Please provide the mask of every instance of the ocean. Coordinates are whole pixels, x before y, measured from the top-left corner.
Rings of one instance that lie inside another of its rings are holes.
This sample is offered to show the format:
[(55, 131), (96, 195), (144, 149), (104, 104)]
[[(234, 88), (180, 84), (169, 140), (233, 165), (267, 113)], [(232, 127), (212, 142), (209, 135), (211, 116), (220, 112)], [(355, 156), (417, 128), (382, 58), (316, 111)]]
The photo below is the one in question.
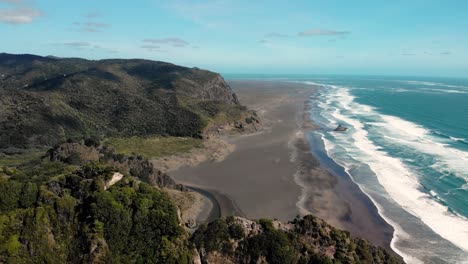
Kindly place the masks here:
[[(391, 247), (409, 263), (468, 263), (468, 79), (405, 77), (335, 76), (253, 76), (242, 76), (238, 75), (227, 78), (277, 80), (321, 86), (319, 92), (311, 98), (311, 119), (323, 128), (307, 135), (312, 143), (320, 141), (325, 153), (338, 165), (342, 167), (351, 178), (378, 208), (379, 213), (395, 230)], [(350, 129), (343, 133), (332, 131), (340, 124)]]

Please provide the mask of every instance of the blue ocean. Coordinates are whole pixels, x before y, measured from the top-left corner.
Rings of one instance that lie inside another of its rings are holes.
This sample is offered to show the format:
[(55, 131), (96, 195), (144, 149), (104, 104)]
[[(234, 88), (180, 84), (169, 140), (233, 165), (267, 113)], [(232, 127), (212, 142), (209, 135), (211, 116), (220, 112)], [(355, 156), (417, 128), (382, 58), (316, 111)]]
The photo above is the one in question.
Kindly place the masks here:
[[(372, 201), (378, 209), (379, 213), (395, 230), (391, 247), (409, 263), (468, 263), (468, 80), (445, 78), (347, 76), (281, 76), (280, 81), (297, 82), (320, 86), (319, 92), (311, 98), (312, 107), (311, 114), (313, 121), (321, 126), (322, 130), (311, 132), (310, 138), (320, 139), (328, 156), (344, 169), (351, 178)], [(340, 124), (349, 128), (345, 133), (332, 132)], [(257, 76), (256, 79), (276, 79), (271, 76)]]

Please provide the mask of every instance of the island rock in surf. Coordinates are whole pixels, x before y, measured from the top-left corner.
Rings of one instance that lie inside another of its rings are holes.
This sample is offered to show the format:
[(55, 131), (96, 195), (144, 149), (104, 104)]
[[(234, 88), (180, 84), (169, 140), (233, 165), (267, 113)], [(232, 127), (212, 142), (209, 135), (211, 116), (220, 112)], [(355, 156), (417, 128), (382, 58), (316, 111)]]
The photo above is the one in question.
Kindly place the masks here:
[(344, 132), (348, 130), (348, 128), (343, 126), (341, 125), (342, 124), (338, 125), (338, 127), (333, 130), (339, 132)]

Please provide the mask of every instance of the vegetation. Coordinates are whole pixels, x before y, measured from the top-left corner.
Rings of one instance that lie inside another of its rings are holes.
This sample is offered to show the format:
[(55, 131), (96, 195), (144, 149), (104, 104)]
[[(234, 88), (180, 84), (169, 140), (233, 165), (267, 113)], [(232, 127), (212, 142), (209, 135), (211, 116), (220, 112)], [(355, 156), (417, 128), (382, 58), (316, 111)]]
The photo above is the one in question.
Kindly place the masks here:
[[(167, 193), (158, 187), (180, 188), (166, 175), (160, 173), (142, 156), (117, 154), (92, 139), (81, 143), (70, 141), (52, 148), (39, 158), (14, 167), (2, 168), (0, 175), (0, 263), (191, 263), (195, 249), (201, 253), (203, 260), (210, 260), (210, 256), (217, 253), (225, 259), (213, 263), (228, 260), (235, 263), (399, 263), (402, 262), (384, 250), (371, 245), (365, 240), (352, 238), (348, 232), (339, 230), (312, 216), (297, 219), (286, 225), (266, 219), (255, 221), (231, 217), (219, 219), (209, 224), (202, 225), (190, 238), (178, 217), (177, 208)], [(113, 185), (108, 186), (117, 171), (125, 177)]]
[[(100, 163), (93, 163), (80, 167), (72, 166), (58, 162), (42, 161), (39, 172), (19, 171), (8, 179), (0, 178), (0, 263), (147, 263), (187, 263), (192, 257), (188, 247), (187, 234), (179, 224), (176, 208), (166, 194), (149, 185), (127, 177), (106, 191), (103, 187), (117, 169)], [(36, 173), (43, 177), (35, 177)]]
[(179, 101), (180, 105), (186, 107), (184, 108), (190, 109), (200, 117), (204, 125), (208, 128), (228, 123), (233, 123), (239, 121), (246, 115), (251, 115), (250, 111), (244, 106), (236, 104), (226, 104), (222, 102), (218, 101), (209, 101), (197, 99), (186, 97), (179, 97)]
[(103, 144), (107, 145), (115, 149), (119, 153), (130, 155), (134, 153), (137, 153), (149, 159), (189, 152), (192, 148), (199, 148), (203, 147), (203, 143), (201, 139), (182, 137), (162, 137), (158, 136), (146, 137), (138, 137), (134, 136), (129, 138), (111, 138), (104, 141)]
[[(334, 228), (312, 216), (296, 219), (285, 227), (267, 219), (253, 221), (231, 217), (220, 219), (199, 228), (190, 238), (179, 219), (177, 208), (163, 189), (173, 188), (183, 192), (185, 188), (157, 169), (148, 159), (183, 152), (202, 146), (202, 134), (215, 134), (220, 124), (233, 123), (236, 129), (243, 130), (245, 126), (259, 122), (255, 114), (240, 105), (234, 93), (218, 74), (193, 68), (182, 67), (167, 63), (142, 60), (113, 60), (91, 61), (79, 59), (58, 59), (29, 55), (0, 54), (0, 70), (2, 74), (0, 91), (0, 263), (190, 263), (196, 249), (204, 262), (216, 253), (234, 263), (398, 263), (402, 262), (381, 248), (371, 246), (367, 241), (350, 237), (349, 233)], [(124, 177), (116, 182), (112, 181), (116, 175)], [(104, 147), (98, 140), (103, 138), (107, 139)], [(45, 152), (41, 149), (46, 146), (54, 146)]]
[[(236, 263), (313, 263), (404, 263), (400, 259), (390, 254), (382, 248), (372, 246), (365, 240), (352, 238), (348, 232), (339, 230), (312, 216), (307, 216), (302, 219), (298, 218), (282, 227), (276, 222), (266, 219), (260, 219), (255, 223), (251, 223), (247, 220), (236, 218), (219, 219), (211, 224), (202, 226), (193, 235), (191, 239), (199, 252), (206, 252), (205, 258), (210, 259), (211, 254), (222, 254), (226, 260)], [(246, 231), (241, 227), (242, 222), (256, 231)]]
[[(0, 84), (0, 148), (28, 148), (38, 146), (50, 146), (64, 141), (69, 138), (86, 138), (129, 137), (164, 136), (200, 138), (209, 123), (207, 119), (229, 119), (238, 115), (232, 113), (246, 111), (239, 104), (237, 98), (230, 88), (217, 73), (160, 62), (141, 60), (112, 60), (90, 61), (78, 59), (54, 59), (30, 55), (20, 55), (0, 54), (0, 70), (4, 76)], [(188, 100), (197, 101), (196, 106), (184, 104)]]
[(27, 149), (29, 150), (24, 150), (16, 152), (17, 151), (10, 152), (6, 151), (2, 153), (1, 151), (0, 153), (0, 167), (8, 166), (13, 167), (15, 167), (25, 163), (28, 163), (39, 158), (44, 155), (45, 149)]

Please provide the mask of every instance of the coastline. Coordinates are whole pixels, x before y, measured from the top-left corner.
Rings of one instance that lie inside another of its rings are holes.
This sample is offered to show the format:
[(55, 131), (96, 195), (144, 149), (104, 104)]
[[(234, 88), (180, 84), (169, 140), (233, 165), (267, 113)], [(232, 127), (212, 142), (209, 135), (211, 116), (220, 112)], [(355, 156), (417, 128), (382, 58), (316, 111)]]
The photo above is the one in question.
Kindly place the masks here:
[(184, 167), (168, 172), (172, 177), (192, 190), (208, 198), (212, 205), (210, 213), (203, 212), (206, 222), (220, 216), (234, 215), (257, 219), (265, 217), (288, 221), (299, 215), (312, 214), (325, 220), (336, 227), (346, 230), (354, 235), (365, 238), (377, 245), (389, 249), (394, 229), (379, 215), (376, 207), (370, 200), (338, 165), (323, 156), (323, 149), (313, 135), (313, 131), (319, 129), (309, 117), (309, 97), (318, 88), (310, 85), (280, 82), (256, 81), (231, 81), (230, 84), (238, 95), (242, 103), (257, 111), (264, 123), (263, 132), (250, 135), (243, 135), (225, 139), (230, 144), (235, 145), (235, 150), (223, 160), (215, 162), (204, 161), (193, 167)]

